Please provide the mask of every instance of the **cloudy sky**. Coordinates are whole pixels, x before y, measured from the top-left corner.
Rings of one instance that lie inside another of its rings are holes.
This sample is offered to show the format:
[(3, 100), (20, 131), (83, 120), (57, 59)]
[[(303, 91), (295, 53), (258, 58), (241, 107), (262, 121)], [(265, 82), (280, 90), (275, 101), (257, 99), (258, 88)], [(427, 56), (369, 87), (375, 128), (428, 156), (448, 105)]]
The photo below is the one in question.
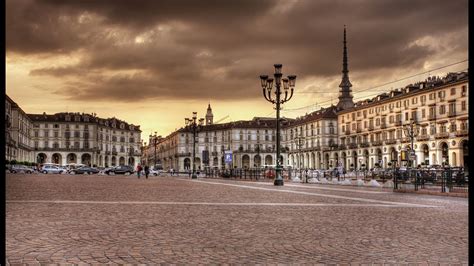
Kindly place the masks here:
[(296, 92), (292, 100), (286, 104), (282, 114), (287, 117), (294, 117), (336, 103), (341, 76), (343, 27), (347, 27), (350, 78), (356, 101), (424, 79), (429, 75), (443, 75), (448, 72), (466, 70), (468, 54), (468, 0), (353, 0), (349, 1), (275, 0), (149, 0), (6, 0), (6, 92), (28, 113), (53, 113), (62, 111), (96, 113), (101, 117), (116, 117), (141, 126), (144, 139), (153, 130), (164, 136), (184, 125), (184, 117), (189, 117), (194, 110), (203, 116), (209, 101), (213, 108), (215, 121), (228, 116), (224, 122), (261, 116), (274, 116), (273, 107), (262, 98), (259, 75), (273, 73), (273, 64), (282, 63), (284, 75), (297, 74)]

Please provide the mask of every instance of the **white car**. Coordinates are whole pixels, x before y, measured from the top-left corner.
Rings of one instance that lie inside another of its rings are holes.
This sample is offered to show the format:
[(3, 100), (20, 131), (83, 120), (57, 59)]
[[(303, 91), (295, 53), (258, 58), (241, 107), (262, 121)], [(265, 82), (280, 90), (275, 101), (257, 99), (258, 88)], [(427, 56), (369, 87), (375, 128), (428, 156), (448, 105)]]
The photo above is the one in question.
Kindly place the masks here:
[[(163, 174), (165, 172), (162, 170), (158, 170), (150, 169), (149, 171), (149, 175), (152, 176), (159, 176)], [(143, 169), (141, 172), (142, 175), (145, 175), (145, 171)]]
[(46, 174), (53, 173), (57, 174), (61, 174), (66, 172), (67, 171), (57, 166), (51, 165), (44, 165), (41, 170), (42, 173)]

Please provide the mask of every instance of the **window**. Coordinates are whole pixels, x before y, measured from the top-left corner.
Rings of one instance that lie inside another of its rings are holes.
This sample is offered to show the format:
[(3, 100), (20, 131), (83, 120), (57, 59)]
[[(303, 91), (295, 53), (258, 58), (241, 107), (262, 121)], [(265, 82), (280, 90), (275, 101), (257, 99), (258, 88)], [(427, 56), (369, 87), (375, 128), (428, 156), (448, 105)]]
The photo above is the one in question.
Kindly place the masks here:
[(34, 132), (34, 136), (37, 137), (39, 137), (39, 133), (36, 129)]
[(49, 137), (49, 131), (47, 130), (44, 131), (44, 136), (47, 137)]
[(54, 124), (54, 128), (59, 128), (59, 125), (58, 124)]
[(55, 149), (59, 149), (59, 143), (58, 142), (54, 142), (53, 144), (53, 148)]
[(74, 137), (79, 138), (80, 136), (80, 132), (79, 131), (75, 131), (74, 133)]
[(451, 132), (455, 132), (456, 130), (456, 123), (454, 122), (452, 122), (450, 126), (450, 130)]
[(466, 111), (466, 101), (462, 101), (461, 104), (461, 109), (462, 111)]
[(420, 110), (422, 111), (422, 118), (425, 118), (426, 117), (426, 113), (425, 109)]
[(57, 137), (59, 136), (59, 132), (58, 131), (54, 131), (54, 137), (58, 138)]
[(394, 121), (394, 116), (390, 115), (392, 116), (389, 116), (389, 123), (393, 123)]
[(446, 113), (446, 110), (445, 105), (441, 105), (439, 109), (439, 114), (441, 115)]
[(455, 95), (456, 89), (457, 88), (451, 88), (450, 93), (451, 95)]
[(456, 109), (456, 103), (454, 102), (450, 102), (449, 105), (449, 114), (451, 115), (455, 115)]
[(466, 90), (467, 92), (466, 86), (462, 86), (461, 96), (462, 94), (462, 96), (466, 96)]
[(74, 148), (78, 149), (79, 147), (80, 149), (80, 144), (77, 140), (75, 143), (74, 141)]
[(443, 122), (443, 124), (441, 124), (440, 128), (440, 132), (443, 133), (447, 132), (446, 131), (446, 126)]

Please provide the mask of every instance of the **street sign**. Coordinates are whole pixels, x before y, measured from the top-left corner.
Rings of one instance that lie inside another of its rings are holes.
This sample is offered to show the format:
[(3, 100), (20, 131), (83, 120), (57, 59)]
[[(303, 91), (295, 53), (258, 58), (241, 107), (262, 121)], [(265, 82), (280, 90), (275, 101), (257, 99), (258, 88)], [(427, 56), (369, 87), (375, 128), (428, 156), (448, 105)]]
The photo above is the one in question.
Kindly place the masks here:
[(232, 151), (225, 151), (225, 162), (228, 163), (232, 163)]

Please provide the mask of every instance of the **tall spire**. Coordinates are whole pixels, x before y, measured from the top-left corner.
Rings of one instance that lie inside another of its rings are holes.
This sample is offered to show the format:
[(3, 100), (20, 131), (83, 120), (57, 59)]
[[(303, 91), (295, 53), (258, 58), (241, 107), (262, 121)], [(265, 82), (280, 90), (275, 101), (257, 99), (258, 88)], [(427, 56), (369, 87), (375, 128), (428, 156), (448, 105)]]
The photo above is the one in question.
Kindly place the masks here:
[(351, 89), (352, 85), (349, 79), (348, 72), (349, 72), (347, 59), (348, 57), (347, 53), (346, 38), (346, 25), (344, 25), (343, 48), (343, 61), (342, 78), (341, 82), (339, 86), (341, 88), (339, 94), (339, 101), (337, 105), (337, 107), (341, 109), (345, 109), (353, 107), (353, 101), (352, 99), (353, 97), (351, 93)]

